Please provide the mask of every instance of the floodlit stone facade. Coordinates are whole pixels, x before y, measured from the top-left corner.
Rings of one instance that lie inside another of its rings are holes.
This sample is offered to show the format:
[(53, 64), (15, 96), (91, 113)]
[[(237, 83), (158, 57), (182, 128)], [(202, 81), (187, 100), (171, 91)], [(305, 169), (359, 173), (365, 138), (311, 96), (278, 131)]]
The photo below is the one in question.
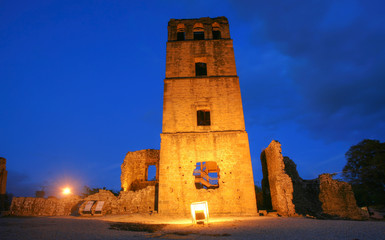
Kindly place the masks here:
[[(184, 19), (170, 19), (168, 26), (168, 38), (166, 56), (166, 77), (164, 81), (163, 118), (159, 167), (159, 213), (166, 214), (190, 214), (190, 203), (201, 201), (208, 201), (210, 213), (217, 214), (253, 214), (257, 212), (256, 206), (253, 175), (249, 149), (248, 135), (245, 128), (241, 96), (238, 77), (236, 71), (232, 40), (230, 38), (228, 20), (224, 17), (216, 18)], [(196, 187), (196, 179), (193, 174), (197, 164), (203, 162), (215, 162), (219, 170), (217, 174), (217, 186), (208, 189)]]

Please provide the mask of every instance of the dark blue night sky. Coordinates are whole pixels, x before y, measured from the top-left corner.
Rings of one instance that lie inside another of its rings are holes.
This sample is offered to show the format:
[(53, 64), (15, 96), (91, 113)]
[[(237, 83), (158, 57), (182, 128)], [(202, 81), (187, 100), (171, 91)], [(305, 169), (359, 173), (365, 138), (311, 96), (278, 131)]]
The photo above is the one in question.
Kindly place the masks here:
[(71, 185), (79, 192), (84, 185), (120, 190), (120, 166), (127, 152), (150, 148), (159, 149), (162, 120), (162, 104), (168, 20), (172, 18), (192, 18), (225, 16), (229, 19), (243, 101), (246, 128), (249, 136), (255, 183), (259, 184), (262, 177), (259, 157), (262, 150), (274, 139), (281, 141), (283, 154), (294, 160), (302, 177), (308, 180), (326, 172), (340, 172), (345, 164), (345, 151), (365, 138), (385, 140), (385, 18), (383, 1), (328, 0), (312, 1), (247, 1), (243, 0), (217, 1), (179, 1), (57, 0), (2, 0), (0, 4), (0, 156), (7, 159), (8, 180), (7, 191), (18, 196), (32, 195), (43, 186), (53, 195), (60, 186)]

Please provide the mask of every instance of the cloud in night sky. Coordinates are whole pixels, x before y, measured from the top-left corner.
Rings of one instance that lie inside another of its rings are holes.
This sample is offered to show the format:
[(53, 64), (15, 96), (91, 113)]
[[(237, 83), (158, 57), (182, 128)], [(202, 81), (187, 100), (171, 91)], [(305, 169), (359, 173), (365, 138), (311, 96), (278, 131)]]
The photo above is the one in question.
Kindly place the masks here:
[[(239, 1), (234, 1), (233, 4), (244, 21), (252, 21), (257, 26), (251, 34), (251, 44), (258, 48), (264, 64), (257, 72), (256, 80), (248, 79), (251, 86), (250, 91), (257, 88), (261, 88), (256, 99), (260, 104), (270, 108), (281, 108), (278, 122), (285, 121), (289, 118), (294, 120), (303, 127), (310, 131), (313, 136), (329, 141), (353, 139), (359, 141), (364, 136), (385, 136), (385, 130), (385, 99), (384, 94), (385, 82), (385, 16), (381, 10), (384, 4), (380, 1)], [(270, 118), (264, 120), (268, 125), (276, 123), (273, 119), (278, 117), (273, 114)]]

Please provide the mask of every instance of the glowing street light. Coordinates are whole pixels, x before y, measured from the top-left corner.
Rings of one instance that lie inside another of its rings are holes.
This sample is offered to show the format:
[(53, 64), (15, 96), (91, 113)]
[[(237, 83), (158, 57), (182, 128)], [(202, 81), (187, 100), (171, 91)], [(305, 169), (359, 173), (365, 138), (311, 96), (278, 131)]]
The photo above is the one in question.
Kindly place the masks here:
[(208, 225), (209, 216), (208, 205), (207, 201), (204, 201), (200, 202), (195, 202), (191, 204), (191, 212), (193, 224), (195, 224), (199, 222), (206, 222)]
[(68, 187), (64, 188), (63, 189), (62, 193), (63, 195), (67, 195), (71, 194), (71, 189)]

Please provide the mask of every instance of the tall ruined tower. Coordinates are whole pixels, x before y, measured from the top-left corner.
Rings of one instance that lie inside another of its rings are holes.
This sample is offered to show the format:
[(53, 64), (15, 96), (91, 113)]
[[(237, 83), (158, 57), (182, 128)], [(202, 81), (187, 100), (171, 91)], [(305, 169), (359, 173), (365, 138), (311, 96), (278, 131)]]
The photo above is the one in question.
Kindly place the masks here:
[(230, 38), (228, 19), (224, 17), (210, 18), (206, 17), (197, 19), (171, 19), (168, 24), (168, 35), (166, 65), (166, 77), (164, 81), (163, 120), (159, 169), (159, 212), (166, 214), (189, 214), (191, 202), (208, 201), (210, 213), (219, 214), (253, 214), (257, 212), (256, 205), (253, 175), (249, 147), (248, 136), (245, 128), (239, 81), (236, 71), (232, 40)]

